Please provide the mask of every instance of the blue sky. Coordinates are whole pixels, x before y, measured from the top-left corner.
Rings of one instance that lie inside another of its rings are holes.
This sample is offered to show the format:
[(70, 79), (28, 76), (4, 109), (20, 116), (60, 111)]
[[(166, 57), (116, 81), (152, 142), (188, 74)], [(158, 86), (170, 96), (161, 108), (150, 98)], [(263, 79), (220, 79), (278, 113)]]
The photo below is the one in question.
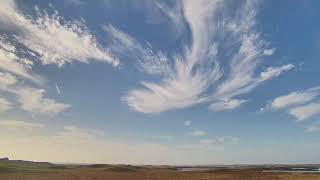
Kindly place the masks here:
[(156, 0), (152, 1), (98, 0), (93, 1), (77, 0), (57, 1), (41, 0), (6, 0), (0, 2), (0, 156), (8, 156), (15, 159), (26, 159), (57, 162), (155, 164), (223, 164), (256, 163), (319, 163), (320, 135), (320, 88), (319, 69), (320, 27), (317, 21), (320, 17), (318, 1), (301, 1), (293, 3), (289, 1), (212, 1), (200, 0), (164, 1)]

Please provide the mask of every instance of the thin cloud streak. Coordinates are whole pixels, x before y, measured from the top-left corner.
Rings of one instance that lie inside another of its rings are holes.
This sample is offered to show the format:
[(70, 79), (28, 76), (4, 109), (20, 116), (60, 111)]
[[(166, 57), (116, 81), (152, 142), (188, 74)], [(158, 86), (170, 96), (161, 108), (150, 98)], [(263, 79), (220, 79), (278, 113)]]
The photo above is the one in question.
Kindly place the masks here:
[(231, 99), (227, 100), (218, 102), (212, 103), (209, 108), (214, 111), (221, 111), (230, 110), (234, 109), (238, 107), (242, 104), (246, 102), (246, 100)]
[(30, 122), (23, 121), (17, 120), (1, 120), (0, 123), (0, 127), (4, 128), (15, 129), (21, 130), (22, 129), (31, 130), (39, 128), (43, 128), (44, 126), (43, 124)]
[(55, 87), (58, 94), (61, 95), (61, 90), (59, 86), (57, 85), (59, 84), (55, 84)]
[(4, 98), (1, 98), (0, 96), (0, 112), (4, 112), (9, 110), (12, 109), (12, 103), (8, 100)]
[(306, 132), (312, 133), (319, 132), (320, 130), (320, 121), (318, 121), (312, 124), (307, 127), (306, 126), (306, 130), (305, 128)]
[(288, 95), (280, 96), (274, 99), (271, 103), (271, 108), (276, 109), (281, 109), (297, 105), (299, 105), (307, 103), (315, 99), (320, 96), (320, 87), (314, 87), (306, 90), (293, 92), (289, 93)]
[(292, 108), (293, 109), (288, 110), (288, 113), (296, 118), (297, 118), (298, 121), (302, 121), (310, 118), (320, 114), (320, 102), (315, 102), (317, 103), (311, 103), (304, 105)]
[(270, 110), (282, 110), (286, 112), (290, 115), (292, 116), (299, 121), (303, 121), (314, 117), (320, 114), (320, 87), (318, 86), (304, 90), (292, 92), (286, 95), (280, 96), (273, 99), (264, 109)]
[[(70, 108), (72, 105), (61, 103), (53, 99), (47, 98), (45, 96), (46, 91), (44, 89), (34, 88), (23, 84), (13, 75), (9, 73), (0, 73), (0, 91), (9, 93), (15, 95), (16, 99), (20, 104), (21, 109), (25, 110), (25, 111), (37, 114), (50, 114), (54, 115), (62, 112)], [(2, 102), (3, 110), (8, 110), (13, 106), (10, 102)]]
[(44, 94), (47, 92), (43, 89), (25, 88), (17, 91), (18, 99), (21, 105), (21, 108), (26, 111), (33, 113), (48, 114), (57, 114), (66, 110), (70, 108), (72, 106), (69, 104), (59, 103), (53, 99), (49, 99), (44, 97)]
[(204, 131), (197, 129), (192, 130), (190, 133), (189, 131), (189, 135), (193, 136), (194, 137), (201, 137), (206, 135), (207, 133)]

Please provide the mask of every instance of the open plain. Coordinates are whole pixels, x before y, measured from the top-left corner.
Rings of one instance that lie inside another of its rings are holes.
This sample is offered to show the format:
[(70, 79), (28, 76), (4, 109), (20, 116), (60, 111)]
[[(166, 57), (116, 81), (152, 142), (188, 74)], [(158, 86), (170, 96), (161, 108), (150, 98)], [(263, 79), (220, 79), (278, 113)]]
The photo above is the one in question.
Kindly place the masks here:
[(59, 165), (48, 163), (42, 163), (26, 161), (0, 161), (0, 180), (315, 180), (320, 179), (320, 173), (316, 172), (280, 172), (266, 171), (266, 169), (276, 169), (280, 167), (276, 166), (252, 166), (222, 167), (212, 167), (202, 170), (181, 170), (184, 168), (171, 166), (142, 166), (120, 165), (95, 164), (91, 165)]

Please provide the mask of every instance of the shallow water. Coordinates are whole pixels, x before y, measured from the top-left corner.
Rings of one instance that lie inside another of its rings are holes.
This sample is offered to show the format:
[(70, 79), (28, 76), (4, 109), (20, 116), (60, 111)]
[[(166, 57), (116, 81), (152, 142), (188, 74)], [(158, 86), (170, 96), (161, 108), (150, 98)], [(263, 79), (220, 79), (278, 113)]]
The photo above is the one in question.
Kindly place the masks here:
[[(261, 170), (264, 172), (275, 172), (292, 173), (320, 173), (320, 169), (303, 168), (299, 168), (285, 169), (281, 169), (267, 170), (263, 170), (263, 167)], [(178, 171), (186, 172), (197, 171), (204, 171), (213, 170), (216, 168), (198, 167), (185, 167), (183, 168), (179, 168)]]
[(318, 170), (265, 170), (262, 172), (276, 172), (291, 173), (320, 173), (320, 171)]
[(212, 168), (193, 168), (189, 167), (191, 168), (181, 168), (177, 171), (189, 172), (187, 171), (203, 171), (212, 170)]

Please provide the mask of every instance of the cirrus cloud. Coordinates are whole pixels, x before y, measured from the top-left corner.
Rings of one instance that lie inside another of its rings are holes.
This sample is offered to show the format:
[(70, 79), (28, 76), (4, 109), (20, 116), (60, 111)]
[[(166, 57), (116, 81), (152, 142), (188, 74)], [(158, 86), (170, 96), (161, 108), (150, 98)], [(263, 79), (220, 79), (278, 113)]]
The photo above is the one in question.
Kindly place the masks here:
[(319, 104), (320, 96), (320, 87), (316, 86), (311, 88), (299, 91), (292, 92), (286, 95), (280, 96), (273, 99), (267, 106), (268, 109), (279, 110), (283, 110), (294, 117), (299, 121), (307, 120), (320, 114), (320, 102)]
[(37, 128), (43, 128), (44, 126), (43, 124), (37, 123), (28, 122), (24, 121), (16, 120), (0, 120), (0, 126), (4, 128), (15, 129), (24, 129), (31, 130)]
[[(142, 71), (160, 78), (158, 82), (152, 81), (141, 81), (142, 88), (131, 90), (122, 99), (135, 111), (146, 113), (156, 113), (174, 109), (179, 109), (188, 107), (202, 103), (212, 103), (211, 107), (219, 106), (219, 110), (226, 110), (238, 107), (246, 101), (245, 99), (237, 101), (237, 96), (249, 94), (252, 90), (266, 81), (279, 76), (281, 74), (294, 68), (294, 65), (289, 64), (278, 67), (270, 67), (260, 73), (256, 72), (263, 59), (273, 54), (276, 49), (268, 47), (268, 42), (262, 38), (261, 34), (255, 30), (256, 16), (259, 3), (256, 1), (245, 1), (239, 5), (236, 9), (231, 10), (231, 5), (222, 1), (201, 1), (187, 0), (182, 2), (179, 9), (173, 8), (169, 14), (174, 14), (181, 13), (182, 18), (191, 31), (191, 44), (183, 44), (185, 51), (169, 56), (160, 50), (156, 51), (150, 46), (143, 45), (127, 34), (113, 27), (110, 33), (118, 43), (116, 49), (125, 54), (129, 52), (136, 56)], [(228, 104), (224, 103), (225, 108), (221, 108), (222, 102), (232, 102)], [(158, 6), (161, 8), (165, 6)]]
[(320, 87), (315, 87), (302, 91), (298, 91), (289, 93), (288, 95), (280, 96), (274, 99), (271, 103), (271, 108), (275, 109), (279, 109), (286, 108), (291, 106), (303, 104), (311, 101), (320, 96)]
[(8, 110), (12, 108), (12, 103), (7, 100), (8, 99), (2, 98), (0, 96), (0, 112), (8, 111)]
[(242, 104), (246, 102), (246, 100), (230, 99), (227, 100), (213, 103), (210, 105), (210, 109), (212, 109), (214, 111), (221, 111), (234, 109), (238, 107)]
[(301, 106), (296, 107), (289, 110), (288, 113), (296, 118), (300, 121), (305, 120), (309, 118), (313, 117), (320, 114), (320, 103), (318, 102), (316, 103), (311, 103)]
[(49, 114), (56, 114), (66, 110), (71, 107), (71, 105), (57, 102), (53, 99), (44, 98), (45, 90), (41, 89), (27, 88), (17, 90), (18, 100), (21, 104), (21, 108), (26, 111), (34, 113)]
[(102, 48), (93, 35), (89, 31), (87, 27), (83, 23), (76, 21), (66, 21), (63, 17), (59, 16), (57, 11), (50, 17), (46, 11), (42, 12), (36, 7), (36, 11), (37, 15), (35, 19), (33, 19), (21, 13), (17, 7), (14, 0), (9, 0), (7, 1), (1, 2), (0, 15), (2, 16), (0, 19), (0, 24), (12, 24), (14, 28), (18, 30), (14, 35), (16, 38), (15, 40), (23, 45), (30, 50), (30, 55), (39, 58), (43, 64), (56, 64), (60, 66), (67, 62), (78, 61), (87, 63), (91, 60), (97, 60), (109, 63), (115, 66), (119, 66), (119, 60), (113, 57), (109, 51), (109, 50)]

